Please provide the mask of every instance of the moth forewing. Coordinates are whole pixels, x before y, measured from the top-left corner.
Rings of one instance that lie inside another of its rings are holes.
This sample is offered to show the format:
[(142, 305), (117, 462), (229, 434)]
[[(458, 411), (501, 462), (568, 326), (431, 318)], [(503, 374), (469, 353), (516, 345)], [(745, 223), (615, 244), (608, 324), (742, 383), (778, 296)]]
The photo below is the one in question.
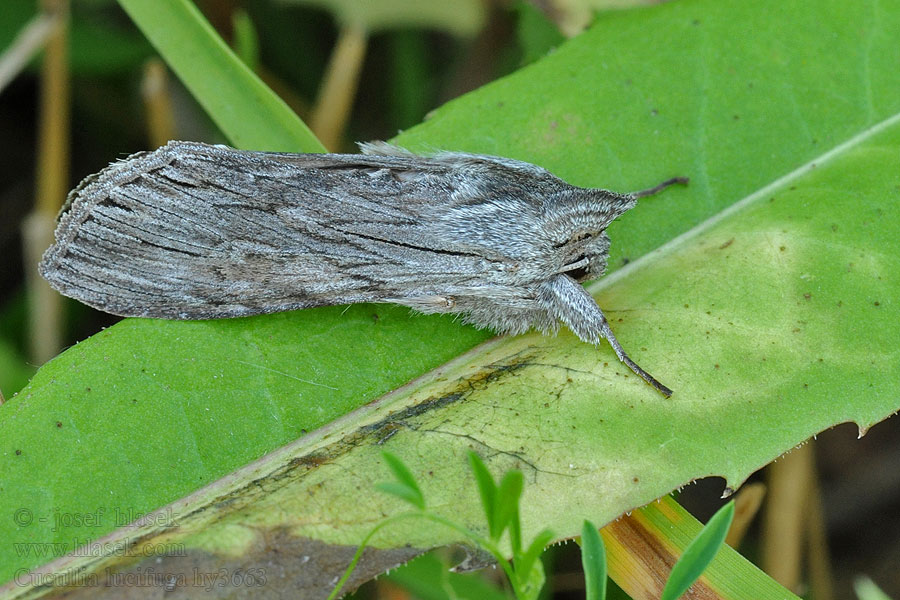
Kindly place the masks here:
[(616, 340), (596, 302), (575, 281), (602, 274), (609, 254), (605, 226), (641, 198), (685, 179), (677, 178), (640, 192), (625, 195), (570, 186), (540, 167), (512, 159), (452, 152), (422, 157), (383, 143), (361, 145), (366, 155), (250, 152), (191, 142), (173, 142), (155, 151), (135, 154), (89, 177), (70, 193), (56, 229), (56, 243), (45, 253), (39, 271), (60, 292), (106, 312), (122, 315), (182, 319), (203, 319), (243, 316), (315, 306), (368, 302), (396, 302), (423, 312), (463, 313), (467, 321), (500, 332), (521, 332), (530, 327), (553, 331), (561, 319), (584, 341), (595, 344), (605, 337), (625, 364), (666, 396), (672, 393), (630, 360)]

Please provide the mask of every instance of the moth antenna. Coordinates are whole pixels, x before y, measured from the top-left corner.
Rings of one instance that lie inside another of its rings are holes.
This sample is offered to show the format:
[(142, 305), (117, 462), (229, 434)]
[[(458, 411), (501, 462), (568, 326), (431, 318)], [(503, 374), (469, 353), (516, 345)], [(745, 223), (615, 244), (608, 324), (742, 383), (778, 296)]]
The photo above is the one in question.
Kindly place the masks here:
[(687, 185), (689, 182), (689, 177), (674, 177), (663, 182), (651, 188), (635, 192), (629, 194), (633, 199), (637, 199), (653, 195), (672, 185), (677, 184)]

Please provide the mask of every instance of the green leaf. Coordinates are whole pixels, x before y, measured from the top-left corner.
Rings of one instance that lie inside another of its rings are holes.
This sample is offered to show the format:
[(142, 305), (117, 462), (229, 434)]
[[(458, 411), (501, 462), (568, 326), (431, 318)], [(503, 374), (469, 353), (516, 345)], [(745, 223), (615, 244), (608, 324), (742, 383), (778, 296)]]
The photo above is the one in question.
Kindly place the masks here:
[(690, 544), (674, 566), (663, 590), (660, 600), (678, 600), (703, 573), (722, 547), (734, 516), (734, 502), (730, 501), (718, 510), (695, 539)]
[(546, 577), (542, 561), (536, 560), (531, 563), (531, 568), (527, 571), (516, 571), (517, 579), (517, 600), (536, 600), (540, 597), (546, 581)]
[(260, 52), (258, 34), (250, 16), (245, 10), (235, 10), (232, 20), (234, 36), (234, 49), (236, 54), (242, 62), (255, 72), (259, 65), (259, 56)]
[(873, 580), (866, 576), (859, 576), (854, 579), (853, 588), (858, 600), (892, 600), (889, 596), (881, 590)]
[(549, 528), (541, 531), (534, 537), (529, 545), (523, 553), (515, 559), (514, 567), (517, 573), (524, 574), (531, 574), (534, 567), (534, 563), (539, 562), (539, 557), (555, 537), (555, 535)]
[[(0, 516), (24, 507), (46, 520), (24, 527), (0, 518), (0, 540), (62, 544), (123, 534), (111, 513), (142, 514), (173, 502), (181, 519), (164, 534), (183, 543), (191, 556), (232, 567), (238, 559), (285, 566), (285, 581), (319, 581), (300, 564), (284, 565), (273, 539), (305, 549), (328, 547), (335, 559), (316, 571), (326, 583), (347, 564), (340, 561), (383, 516), (397, 509), (394, 499), (369, 493), (382, 472), (380, 453), (385, 448), (405, 457), (432, 509), (477, 529), (484, 519), (464, 456), (472, 449), (487, 457), (491, 473), (520, 469), (528, 481), (520, 504), (523, 537), (550, 526), (560, 537), (577, 536), (585, 516), (600, 525), (697, 477), (719, 474), (734, 488), (752, 472), (815, 433), (849, 420), (866, 429), (900, 408), (900, 250), (897, 177), (900, 148), (900, 5), (894, 0), (873, 7), (857, 3), (694, 0), (605, 15), (594, 27), (529, 67), (443, 106), (397, 140), (410, 148), (471, 150), (530, 160), (577, 184), (632, 191), (683, 173), (692, 184), (648, 199), (610, 227), (612, 273), (592, 288), (622, 344), (639, 364), (676, 390), (666, 401), (619, 365), (608, 346), (589, 347), (564, 330), (556, 338), (532, 334), (493, 341), (406, 385), (488, 337), (449, 318), (416, 316), (393, 306), (338, 307), (219, 322), (176, 323), (129, 319), (70, 349), (42, 368), (23, 392), (0, 407)], [(443, 527), (408, 523), (385, 530), (359, 568), (360, 577), (376, 573), (434, 546), (461, 542), (461, 535)], [(0, 581), (48, 561), (48, 556), (0, 554)], [(109, 556), (69, 561), (66, 567), (138, 569), (151, 563)], [(93, 514), (106, 508), (98, 525), (53, 527), (53, 514)], [(151, 558), (169, 571), (185, 567), (175, 555)], [(163, 530), (141, 531), (152, 541)]]
[(470, 573), (452, 573), (434, 553), (428, 553), (390, 572), (386, 578), (410, 592), (416, 598), (422, 600), (509, 600), (509, 596), (485, 577), (485, 571)]
[(424, 510), (426, 505), (424, 497), (416, 481), (414, 476), (407, 466), (395, 455), (389, 452), (383, 452), (382, 455), (384, 460), (398, 481), (396, 482), (383, 483), (378, 486), (380, 490), (400, 497), (409, 502), (418, 508)]
[(497, 529), (497, 537), (501, 536), (504, 530), (509, 528), (512, 551), (514, 555), (518, 555), (521, 547), (521, 535), (519, 519), (519, 502), (522, 494), (524, 482), (521, 471), (512, 470), (505, 473), (498, 487), (494, 509), (494, 522)]
[(604, 600), (606, 596), (607, 582), (605, 547), (596, 526), (589, 521), (585, 520), (582, 527), (581, 536), (581, 545), (582, 563), (585, 581), (586, 600)]
[(376, 490), (392, 495), (410, 503), (417, 508), (424, 510), (424, 502), (420, 494), (407, 486), (398, 482), (379, 482), (376, 486)]
[(289, 107), (255, 76), (248, 66), (241, 61), (215, 32), (190, 0), (118, 0), (122, 6), (234, 146), (252, 150), (324, 152), (324, 148), (301, 120), (291, 111)]
[(497, 518), (498, 509), (497, 504), (498, 488), (493, 478), (481, 458), (477, 453), (470, 451), (468, 455), (470, 466), (475, 478), (484, 514), (488, 524), (490, 539), (497, 541), (503, 533), (503, 527)]
[(521, 61), (523, 65), (533, 62), (546, 54), (554, 48), (564, 42), (564, 37), (555, 24), (548, 19), (541, 10), (534, 5), (524, 0), (518, 0), (515, 5), (517, 16), (516, 33), (522, 56)]

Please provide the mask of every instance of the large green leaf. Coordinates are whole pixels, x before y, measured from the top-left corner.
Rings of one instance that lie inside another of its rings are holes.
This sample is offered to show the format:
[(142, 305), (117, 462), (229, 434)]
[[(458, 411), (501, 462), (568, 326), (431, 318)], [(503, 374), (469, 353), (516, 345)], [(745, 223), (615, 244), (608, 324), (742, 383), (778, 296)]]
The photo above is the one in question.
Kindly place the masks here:
[[(691, 175), (692, 187), (647, 200), (611, 228), (613, 266), (646, 254), (594, 288), (621, 341), (639, 363), (676, 391), (665, 401), (618, 364), (608, 347), (590, 348), (565, 331), (557, 339), (530, 335), (489, 343), (443, 369), (312, 434), (178, 503), (167, 512), (179, 526), (141, 529), (150, 541), (182, 544), (187, 554), (158, 559), (167, 568), (269, 564), (283, 575), (269, 582), (313, 581), (319, 592), (374, 521), (400, 508), (396, 500), (373, 495), (374, 483), (389, 476), (378, 458), (383, 447), (402, 457), (418, 476), (429, 504), (475, 528), (483, 528), (477, 496), (463, 458), (470, 447), (482, 454), (495, 472), (514, 466), (526, 473), (523, 538), (548, 525), (561, 536), (575, 536), (584, 517), (601, 524), (694, 478), (720, 473), (733, 487), (760, 466), (823, 428), (852, 419), (865, 428), (899, 408), (897, 222), (900, 91), (900, 12), (895, 1), (873, 6), (828, 2), (746, 4), (706, 1), (673, 3), (605, 16), (593, 29), (532, 66), (445, 106), (399, 141), (413, 148), (443, 147), (500, 154), (538, 162), (576, 184), (637, 190), (671, 175)], [(170, 502), (445, 361), (485, 337), (448, 319), (412, 316), (394, 307), (358, 306), (208, 323), (127, 320), (49, 362), (22, 393), (0, 409), (2, 515), (24, 507), (35, 520), (26, 526), (0, 518), (0, 538), (24, 543), (85, 541), (111, 531), (120, 521)], [(459, 540), (453, 533), (411, 522), (379, 537), (362, 576), (414, 555), (417, 549)], [(109, 554), (78, 560), (91, 572), (146, 568), (149, 564)], [(0, 556), (0, 580), (48, 559), (25, 551)], [(97, 515), (97, 522), (82, 519), (54, 529), (53, 516)], [(657, 253), (645, 254), (699, 223), (703, 224)], [(299, 559), (312, 553), (323, 558), (312, 566)]]

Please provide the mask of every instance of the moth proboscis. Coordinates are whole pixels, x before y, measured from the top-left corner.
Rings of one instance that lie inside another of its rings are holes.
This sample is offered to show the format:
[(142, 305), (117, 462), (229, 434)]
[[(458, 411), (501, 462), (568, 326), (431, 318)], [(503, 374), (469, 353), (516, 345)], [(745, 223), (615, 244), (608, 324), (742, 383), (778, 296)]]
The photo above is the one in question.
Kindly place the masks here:
[(137, 153), (85, 179), (71, 192), (60, 215), (55, 242), (44, 255), (39, 271), (59, 292), (116, 315), (177, 319), (206, 319), (245, 316), (317, 306), (369, 302), (397, 303), (425, 313), (461, 313), (468, 323), (515, 335), (532, 327), (550, 333), (563, 321), (581, 340), (596, 345), (605, 337), (623, 363), (667, 398), (672, 392), (631, 360), (616, 339), (602, 310), (580, 284), (605, 273), (609, 248), (608, 225), (643, 198), (687, 178), (673, 178), (647, 190), (627, 194), (570, 185), (540, 167), (519, 160), (455, 152), (419, 156), (385, 143), (360, 144), (363, 154), (297, 154), (241, 151), (223, 146), (188, 142), (172, 142), (154, 151)]

